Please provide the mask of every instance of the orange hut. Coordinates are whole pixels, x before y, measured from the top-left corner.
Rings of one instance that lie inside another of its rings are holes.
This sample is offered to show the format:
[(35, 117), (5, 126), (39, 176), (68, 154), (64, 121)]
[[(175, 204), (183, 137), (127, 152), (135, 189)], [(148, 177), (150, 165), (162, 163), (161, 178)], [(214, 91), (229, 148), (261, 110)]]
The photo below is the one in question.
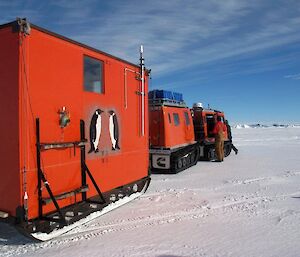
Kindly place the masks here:
[[(38, 230), (49, 233), (53, 228), (52, 223), (57, 227), (67, 225), (96, 210), (100, 210), (111, 202), (137, 191), (141, 191), (149, 181), (148, 168), (148, 115), (147, 94), (148, 86), (147, 75), (142, 54), (139, 66), (29, 23), (24, 18), (0, 26), (0, 114), (2, 118), (0, 129), (1, 146), (0, 151), (0, 213), (2, 218), (11, 217), (24, 225), (29, 233)], [(91, 201), (95, 204), (91, 209)], [(66, 216), (71, 212), (71, 217)]]

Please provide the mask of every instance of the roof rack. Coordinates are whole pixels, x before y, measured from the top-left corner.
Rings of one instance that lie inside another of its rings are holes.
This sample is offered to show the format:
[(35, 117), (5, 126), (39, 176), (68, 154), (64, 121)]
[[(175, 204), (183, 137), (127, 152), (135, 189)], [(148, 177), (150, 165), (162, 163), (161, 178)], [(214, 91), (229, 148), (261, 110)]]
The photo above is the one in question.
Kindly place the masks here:
[(157, 99), (149, 99), (149, 105), (156, 106), (166, 106), (183, 107), (187, 107), (185, 102), (184, 101), (180, 101), (164, 98), (159, 98)]
[(149, 92), (149, 105), (160, 105), (182, 107), (186, 107), (186, 105), (183, 99), (183, 95), (180, 93), (164, 90), (153, 90)]

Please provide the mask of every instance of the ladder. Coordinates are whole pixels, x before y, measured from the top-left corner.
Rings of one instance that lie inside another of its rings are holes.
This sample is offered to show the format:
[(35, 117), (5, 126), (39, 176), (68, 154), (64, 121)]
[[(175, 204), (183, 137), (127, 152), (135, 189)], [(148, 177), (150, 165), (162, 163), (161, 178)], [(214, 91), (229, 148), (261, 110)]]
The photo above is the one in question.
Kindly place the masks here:
[[(80, 140), (76, 141), (66, 142), (40, 142), (40, 119), (36, 117), (36, 149), (38, 180), (38, 209), (39, 219), (42, 220), (57, 222), (63, 225), (67, 225), (79, 219), (73, 214), (73, 218), (67, 217), (66, 212), (59, 206), (58, 201), (59, 200), (71, 197), (81, 193), (82, 197), (82, 201), (91, 202), (101, 204), (106, 204), (106, 201), (97, 183), (89, 169), (86, 163), (86, 152), (85, 145), (87, 141), (85, 138), (85, 124), (83, 120), (80, 120)], [(70, 191), (61, 193), (55, 196), (46, 178), (41, 166), (41, 156), (42, 152), (51, 150), (56, 149), (65, 149), (68, 148), (74, 148), (74, 153), (76, 148), (80, 148), (81, 177), (81, 186)], [(87, 192), (89, 188), (87, 184), (87, 176), (88, 176), (96, 190), (99, 197), (100, 197), (100, 201), (92, 201), (87, 199)], [(43, 213), (43, 206), (52, 203), (53, 203), (56, 209), (56, 214), (58, 215), (58, 219), (52, 215), (51, 216)], [(49, 194), (49, 197), (42, 197), (42, 186), (44, 186)]]

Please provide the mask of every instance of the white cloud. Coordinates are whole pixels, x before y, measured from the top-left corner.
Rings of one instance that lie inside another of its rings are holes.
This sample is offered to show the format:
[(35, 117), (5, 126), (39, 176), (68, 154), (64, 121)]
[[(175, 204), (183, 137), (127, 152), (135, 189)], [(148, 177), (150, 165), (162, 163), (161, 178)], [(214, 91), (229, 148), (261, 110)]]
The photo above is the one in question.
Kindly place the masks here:
[(284, 76), (285, 78), (290, 79), (296, 80), (300, 80), (300, 73), (296, 74), (293, 74)]
[[(98, 19), (87, 17), (86, 21), (90, 19), (93, 25), (82, 30), (78, 34), (73, 32), (72, 37), (98, 48), (134, 62), (137, 62), (137, 50), (140, 43), (145, 45), (146, 60), (157, 76), (184, 68), (189, 68), (238, 56), (252, 55), (258, 52), (300, 41), (300, 23), (299, 12), (295, 13), (296, 8), (286, 7), (290, 3), (281, 1), (284, 8), (273, 7), (271, 2), (267, 5), (257, 1), (242, 1), (238, 0), (224, 1), (159, 1), (155, 0), (142, 2), (132, 1), (120, 2), (113, 8), (113, 12), (102, 13)], [(260, 16), (255, 14), (263, 9)], [(297, 7), (300, 5), (295, 2)]]
[[(145, 51), (146, 63), (152, 68), (154, 76), (162, 76), (171, 72), (198, 67), (202, 69), (210, 65), (238, 58), (246, 59), (272, 49), (278, 49), (287, 45), (300, 41), (300, 1), (288, 0), (270, 1), (229, 0), (225, 1), (213, 0), (208, 1), (200, 0), (172, 0), (168, 1), (154, 0), (106, 1), (102, 2), (96, 0), (78, 1), (58, 0), (49, 2), (39, 2), (29, 5), (24, 5), (23, 15), (33, 17), (34, 22), (41, 26), (47, 21), (48, 29), (61, 33), (74, 39), (133, 62), (138, 63), (138, 52), (139, 44), (145, 44)], [(264, 63), (269, 61), (267, 60), (256, 63), (257, 69), (269, 68)], [(53, 13), (58, 13), (57, 19), (51, 20)], [(281, 61), (276, 60), (277, 68)], [(251, 72), (255, 72), (254, 66)]]

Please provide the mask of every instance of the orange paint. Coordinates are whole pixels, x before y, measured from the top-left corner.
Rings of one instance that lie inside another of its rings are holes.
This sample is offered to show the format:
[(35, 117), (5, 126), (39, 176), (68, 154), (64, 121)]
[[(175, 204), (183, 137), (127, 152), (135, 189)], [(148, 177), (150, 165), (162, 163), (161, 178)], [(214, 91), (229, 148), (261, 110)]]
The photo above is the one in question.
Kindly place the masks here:
[[(155, 147), (172, 148), (177, 147), (194, 142), (194, 129), (191, 115), (190, 110), (186, 107), (159, 106), (155, 106), (150, 108), (150, 112), (149, 116), (150, 122), (150, 145)], [(178, 115), (179, 123), (175, 123), (176, 115)]]

